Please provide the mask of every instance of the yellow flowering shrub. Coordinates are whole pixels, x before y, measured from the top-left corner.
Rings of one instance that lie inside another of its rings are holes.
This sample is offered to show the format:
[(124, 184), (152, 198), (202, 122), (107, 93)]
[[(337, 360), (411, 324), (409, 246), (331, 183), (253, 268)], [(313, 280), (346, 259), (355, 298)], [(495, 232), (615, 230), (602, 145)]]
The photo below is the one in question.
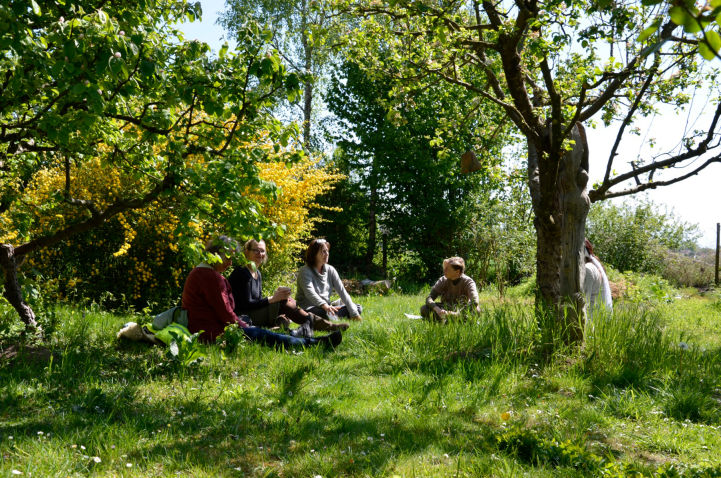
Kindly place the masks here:
[[(208, 236), (222, 231), (222, 222), (210, 225), (199, 220), (186, 208), (193, 202), (165, 201), (161, 198), (144, 209), (126, 211), (114, 216), (100, 226), (30, 255), (20, 271), (47, 285), (46, 292), (54, 299), (73, 299), (104, 300), (108, 306), (128, 305), (143, 306), (151, 302), (158, 304), (157, 308), (178, 303), (185, 277), (192, 266), (180, 245), (193, 242), (202, 243)], [(248, 190), (244, 194), (262, 204), (262, 212), (274, 223), (284, 226), (285, 232), (282, 236), (267, 239), (273, 254), (274, 269), (268, 268), (267, 274), (269, 278), (284, 268), (294, 268), (294, 260), (305, 244), (318, 218), (310, 217), (309, 212), (317, 196), (331, 188), (342, 176), (319, 165), (319, 159), (306, 158), (287, 164), (273, 154), (267, 145), (269, 161), (257, 164), (262, 180), (274, 183), (280, 188), (275, 199), (270, 199), (258, 190)], [(88, 212), (82, 208), (51, 200), (65, 188), (65, 170), (61, 163), (40, 171), (25, 190), (21, 210), (12, 209), (0, 215), (0, 241), (17, 243), (64, 227)], [(140, 187), (130, 176), (95, 159), (71, 170), (72, 197), (97, 201), (102, 206), (118, 197), (118, 192)], [(203, 159), (195, 157), (188, 160), (192, 167), (204, 168)]]
[(270, 238), (267, 242), (271, 254), (269, 263), (264, 267), (264, 280), (271, 281), (277, 276), (286, 272), (294, 272), (295, 266), (301, 258), (316, 223), (323, 218), (310, 216), (311, 208), (322, 209), (316, 202), (316, 198), (333, 188), (344, 176), (324, 167), (319, 166), (320, 158), (307, 157), (299, 161), (291, 164), (280, 161), (275, 161), (259, 165), (261, 179), (275, 183), (280, 189), (278, 196), (274, 201), (259, 195), (255, 198), (263, 205), (263, 213), (275, 222), (285, 227), (285, 232), (281, 237)]

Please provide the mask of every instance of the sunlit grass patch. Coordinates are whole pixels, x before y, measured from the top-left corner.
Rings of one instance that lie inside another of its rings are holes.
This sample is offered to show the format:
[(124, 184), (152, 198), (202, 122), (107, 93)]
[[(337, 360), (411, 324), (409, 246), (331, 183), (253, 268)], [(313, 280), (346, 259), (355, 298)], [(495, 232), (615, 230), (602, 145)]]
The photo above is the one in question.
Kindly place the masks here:
[[(9, 476), (13, 469), (36, 476), (439, 476), (595, 476), (607, 465), (622, 476), (633, 469), (651, 476), (665, 466), (720, 466), (721, 376), (717, 332), (710, 328), (715, 312), (712, 298), (681, 299), (658, 307), (618, 304), (613, 316), (597, 317), (582, 348), (561, 348), (549, 358), (541, 353), (539, 326), (527, 301), (499, 301), (488, 297), (481, 314), (445, 325), (407, 318), (404, 313), (415, 314), (423, 299), (421, 295), (359, 298), (365, 310), (363, 323), (352, 323), (337, 350), (281, 351), (242, 341), (232, 353), (217, 346), (200, 346), (206, 356), (202, 362), (185, 367), (158, 347), (115, 341), (114, 334), (124, 322), (140, 318), (72, 308), (59, 308), (60, 328), (48, 345), (52, 359), (26, 355), (0, 365), (0, 474)], [(685, 306), (699, 312), (705, 335), (683, 334)], [(519, 440), (527, 445), (526, 452), (512, 444)]]

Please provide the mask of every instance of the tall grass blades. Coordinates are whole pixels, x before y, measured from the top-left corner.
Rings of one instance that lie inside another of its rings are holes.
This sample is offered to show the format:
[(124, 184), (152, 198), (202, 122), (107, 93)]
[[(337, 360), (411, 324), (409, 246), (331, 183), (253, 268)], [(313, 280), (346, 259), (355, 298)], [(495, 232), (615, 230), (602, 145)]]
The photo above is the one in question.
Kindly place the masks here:
[(608, 383), (618, 386), (645, 386), (650, 381), (675, 365), (676, 355), (672, 347), (672, 339), (664, 331), (663, 319), (656, 310), (634, 305), (616, 307), (612, 314), (606, 311), (595, 316), (593, 321), (586, 324), (586, 338), (584, 367), (586, 372), (592, 376), (595, 383), (601, 385)]

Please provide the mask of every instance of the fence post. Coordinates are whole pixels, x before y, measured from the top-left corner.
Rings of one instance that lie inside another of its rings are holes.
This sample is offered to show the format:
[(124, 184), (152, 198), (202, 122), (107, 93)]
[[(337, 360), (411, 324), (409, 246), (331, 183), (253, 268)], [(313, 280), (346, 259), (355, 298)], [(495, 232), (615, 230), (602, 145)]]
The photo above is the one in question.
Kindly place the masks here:
[(721, 235), (721, 223), (717, 222), (716, 225), (716, 269), (714, 269), (714, 280), (716, 284), (716, 287), (718, 287), (718, 267), (719, 245), (719, 238)]

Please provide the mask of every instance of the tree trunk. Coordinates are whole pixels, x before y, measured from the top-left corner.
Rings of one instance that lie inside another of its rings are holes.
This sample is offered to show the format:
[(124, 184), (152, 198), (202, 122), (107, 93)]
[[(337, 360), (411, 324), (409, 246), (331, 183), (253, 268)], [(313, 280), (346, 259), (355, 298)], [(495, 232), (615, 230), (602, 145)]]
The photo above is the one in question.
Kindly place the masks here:
[(583, 340), (584, 300), (582, 290), (584, 267), (583, 243), (585, 222), (590, 204), (586, 187), (588, 179), (588, 148), (583, 127), (578, 123), (572, 130), (571, 138), (576, 142), (571, 151), (554, 154), (551, 145), (550, 133), (545, 135), (541, 145), (529, 144), (529, 157), (528, 166), (529, 184), (535, 216), (534, 223), (537, 234), (537, 284), (536, 307), (539, 317), (552, 317), (555, 322), (556, 331), (566, 343), (577, 343)]
[(301, 20), (302, 28), (301, 39), (303, 51), (305, 73), (308, 77), (304, 83), (303, 124), (303, 144), (306, 150), (310, 150), (311, 146), (311, 130), (312, 108), (313, 91), (312, 64), (313, 47), (308, 40), (307, 10), (306, 1), (303, 0), (301, 6)]
[(371, 269), (373, 262), (377, 240), (377, 224), (376, 209), (378, 194), (376, 186), (372, 186), (370, 192), (369, 214), (368, 233), (368, 239), (365, 259), (365, 263), (367, 270)]
[(25, 324), (26, 332), (36, 333), (42, 337), (42, 329), (35, 319), (35, 315), (31, 307), (24, 302), (21, 289), (17, 279), (17, 271), (18, 263), (13, 246), (9, 244), (0, 244), (0, 264), (4, 273), (4, 291), (3, 295), (18, 313), (21, 319)]

